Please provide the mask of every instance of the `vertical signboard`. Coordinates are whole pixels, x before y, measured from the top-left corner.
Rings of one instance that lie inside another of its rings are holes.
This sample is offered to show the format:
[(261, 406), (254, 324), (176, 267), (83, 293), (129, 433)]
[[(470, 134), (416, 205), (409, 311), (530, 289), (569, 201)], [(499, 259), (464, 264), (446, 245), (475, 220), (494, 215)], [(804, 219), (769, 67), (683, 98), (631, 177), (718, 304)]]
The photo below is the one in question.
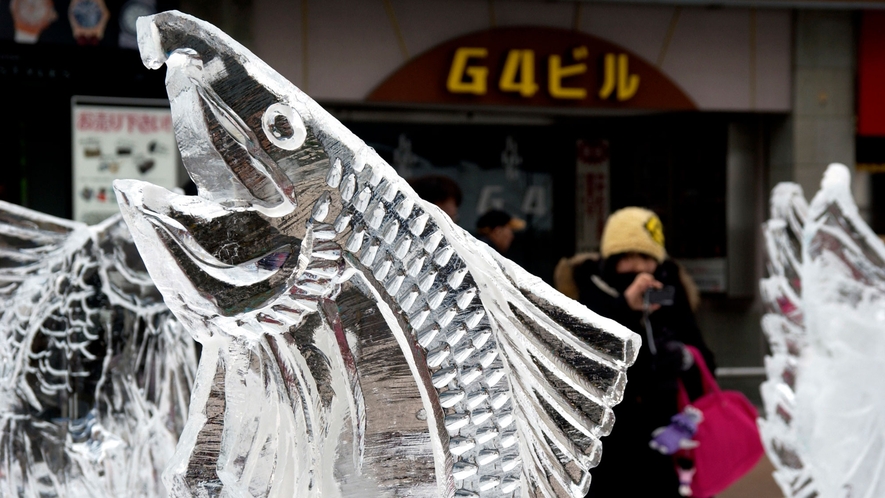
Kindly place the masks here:
[(604, 224), (609, 212), (610, 202), (609, 145), (607, 140), (578, 140), (576, 152), (577, 161), (576, 166), (576, 252), (595, 251), (599, 249), (601, 235)]
[(118, 212), (112, 184), (114, 179), (139, 179), (171, 189), (177, 186), (177, 178), (179, 158), (173, 131), (171, 114), (166, 101), (149, 101), (135, 100), (98, 103), (75, 97), (72, 101), (73, 207), (73, 220), (94, 224)]

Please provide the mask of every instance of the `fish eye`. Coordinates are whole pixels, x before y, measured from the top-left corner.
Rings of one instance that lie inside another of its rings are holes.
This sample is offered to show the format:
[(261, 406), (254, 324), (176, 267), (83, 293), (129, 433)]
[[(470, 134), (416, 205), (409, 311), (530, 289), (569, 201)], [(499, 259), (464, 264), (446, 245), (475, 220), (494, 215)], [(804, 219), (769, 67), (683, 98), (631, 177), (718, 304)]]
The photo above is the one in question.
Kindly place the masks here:
[(307, 132), (303, 121), (293, 108), (282, 103), (275, 103), (269, 107), (265, 112), (262, 119), (263, 130), (268, 139), (276, 146), (285, 150), (295, 150), (301, 146), (305, 141)]

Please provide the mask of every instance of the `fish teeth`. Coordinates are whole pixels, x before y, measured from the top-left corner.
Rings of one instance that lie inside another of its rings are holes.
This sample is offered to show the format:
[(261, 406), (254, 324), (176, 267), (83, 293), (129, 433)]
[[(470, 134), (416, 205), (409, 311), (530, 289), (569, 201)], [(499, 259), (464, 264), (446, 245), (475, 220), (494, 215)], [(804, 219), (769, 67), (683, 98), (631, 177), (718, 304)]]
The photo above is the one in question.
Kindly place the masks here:
[(477, 466), (471, 463), (463, 461), (458, 461), (453, 464), (452, 472), (453, 476), (456, 480), (462, 480), (475, 475), (478, 469)]
[(468, 414), (464, 413), (455, 413), (446, 416), (444, 422), (445, 426), (448, 431), (453, 432), (458, 430), (464, 427), (469, 424), (470, 419)]
[(488, 491), (498, 486), (500, 482), (500, 478), (496, 476), (488, 475), (483, 475), (480, 479), (479, 487), (480, 491)]
[(499, 440), (500, 443), (503, 448), (508, 448), (512, 446), (518, 442), (517, 437), (516, 431), (509, 431), (501, 436)]
[(425, 213), (413, 219), (409, 224), (409, 230), (413, 235), (418, 236), (424, 231), (426, 224), (429, 218), (429, 214)]
[(330, 265), (326, 262), (325, 264), (316, 266), (308, 267), (305, 271), (305, 273), (313, 275), (317, 277), (326, 279), (330, 279), (334, 277), (339, 274), (339, 269), (337, 264)]
[(457, 298), (456, 303), (458, 307), (462, 310), (466, 309), (473, 300), (476, 294), (477, 290), (474, 288), (469, 288), (460, 294)]
[(371, 175), (368, 182), (373, 188), (377, 187), (383, 178), (380, 167), (373, 167), (371, 171)]
[(350, 252), (353, 253), (357, 252), (361, 247), (363, 242), (364, 236), (364, 232), (361, 230), (355, 230), (351, 235), (347, 241), (345, 245), (345, 249)]
[(454, 390), (449, 390), (440, 394), (439, 396), (440, 404), (443, 408), (449, 408), (455, 405), (461, 401), (465, 397), (465, 393), (459, 389)]
[(397, 187), (391, 182), (385, 180), (379, 189), (379, 192), (384, 200), (389, 203), (392, 203), (398, 191)]
[(394, 247), (394, 253), (397, 258), (401, 259), (407, 254), (412, 242), (411, 237), (407, 236), (403, 236), (400, 240)]
[(488, 368), (494, 361), (497, 358), (498, 354), (497, 350), (493, 348), (489, 348), (481, 353), (480, 360), (479, 359), (480, 365), (484, 368)]
[(380, 225), (386, 213), (384, 206), (379, 202), (374, 208), (369, 211), (369, 215), (366, 216), (366, 222), (368, 226), (372, 229), (377, 229)]
[(408, 312), (411, 308), (415, 302), (419, 294), (418, 290), (414, 287), (413, 287), (404, 294), (402, 299), (400, 302), (400, 306), (402, 310)]
[(341, 256), (341, 248), (338, 244), (326, 242), (315, 242), (313, 246), (313, 252), (311, 253), (311, 257), (320, 259), (335, 260), (339, 259)]
[(504, 493), (511, 493), (516, 490), (520, 483), (520, 479), (516, 477), (507, 477), (502, 480), (502, 482), (500, 486), (500, 490)]
[(422, 255), (413, 259), (408, 265), (407, 276), (414, 277), (418, 275), (423, 267), (426, 259), (426, 255)]
[(324, 221), (327, 216), (328, 215), (331, 203), (331, 197), (328, 192), (324, 192), (318, 199), (314, 205), (312, 213), (312, 217), (315, 221), (320, 222)]
[(424, 308), (417, 312), (416, 315), (409, 321), (414, 329), (420, 329), (430, 314), (430, 309)]
[(465, 321), (465, 324), (471, 329), (477, 326), (480, 321), (481, 321), (485, 314), (485, 309), (481, 308), (476, 309), (471, 315), (469, 315)]
[(427, 365), (431, 368), (435, 368), (441, 365), (444, 360), (450, 355), (450, 347), (446, 344), (444, 344), (432, 351), (428, 352), (426, 359)]
[(497, 428), (493, 426), (478, 429), (475, 436), (477, 443), (483, 444), (495, 438), (500, 434)]
[(487, 342), (491, 336), (492, 333), (490, 329), (486, 328), (480, 330), (475, 333), (472, 339), (473, 345), (478, 349), (483, 347)]
[(393, 263), (388, 259), (384, 259), (377, 264), (374, 269), (373, 273), (376, 280), (380, 281), (384, 280), (388, 273)]
[(357, 199), (354, 201), (353, 206), (355, 210), (361, 213), (365, 212), (366, 208), (367, 208), (372, 196), (372, 191), (368, 186), (363, 188), (357, 196)]
[(424, 245), (425, 250), (429, 253), (433, 253), (443, 238), (443, 233), (439, 230), (437, 230), (428, 237), (427, 238)]
[(437, 265), (441, 266), (445, 266), (449, 261), (454, 252), (454, 250), (452, 246), (447, 245), (439, 249), (434, 257), (434, 261)]
[(326, 241), (331, 240), (335, 238), (337, 234), (335, 227), (331, 225), (323, 223), (319, 223), (314, 226), (312, 231), (315, 240), (320, 241)]
[(466, 403), (468, 408), (472, 410), (476, 408), (489, 398), (489, 393), (485, 388), (481, 388), (471, 393), (467, 397)]
[(486, 383), (489, 387), (493, 387), (504, 377), (505, 373), (503, 368), (495, 368), (487, 371), (485, 379)]
[(464, 362), (476, 349), (472, 343), (469, 341), (461, 346), (455, 349), (453, 357), (456, 363), (460, 364)]
[(429, 272), (425, 275), (419, 280), (419, 289), (423, 292), (427, 292), (431, 287), (435, 281), (437, 274), (435, 270)]
[(477, 365), (470, 366), (466, 366), (462, 367), (461, 374), (462, 385), (471, 384), (481, 376), (483, 372), (481, 366)]
[(503, 429), (509, 426), (513, 423), (514, 419), (513, 413), (505, 413), (499, 414), (496, 421), (499, 427)]
[(377, 242), (373, 242), (366, 247), (360, 260), (363, 265), (367, 267), (370, 267), (374, 261), (378, 253), (379, 245)]
[(370, 147), (364, 145), (357, 152), (351, 164), (351, 168), (358, 173), (362, 171), (366, 165), (366, 157), (370, 148)]
[(401, 286), (405, 278), (405, 275), (397, 273), (388, 283), (386, 289), (389, 295), (394, 295), (398, 293)]
[[(431, 310), (434, 310), (440, 306), (447, 294), (447, 290), (444, 288), (440, 288), (429, 297), (427, 301), (429, 306)], [(444, 327), (446, 325), (440, 324)]]
[(353, 196), (356, 190), (356, 179), (353, 173), (349, 173), (342, 181), (340, 187), (340, 193), (342, 200), (346, 202), (350, 200)]
[(492, 410), (485, 408), (479, 408), (481, 409), (474, 410), (471, 414), (471, 420), (473, 424), (478, 426), (482, 424), (489, 419), (490, 419), (493, 414)]
[(510, 400), (510, 395), (508, 391), (504, 390), (500, 390), (491, 396), (490, 404), (494, 410), (499, 410)]
[(351, 219), (351, 215), (341, 212), (335, 221), (333, 225), (336, 232), (340, 234), (346, 230), (350, 223)]
[(453, 455), (458, 456), (474, 448), (476, 444), (474, 440), (470, 438), (458, 436), (453, 436), (455, 437), (450, 438), (449, 446), (449, 450)]
[(399, 203), (396, 208), (397, 213), (401, 218), (406, 219), (410, 216), (414, 206), (414, 202), (411, 198), (407, 197), (403, 197)]
[(440, 389), (445, 386), (450, 382), (456, 377), (456, 372), (455, 368), (450, 366), (450, 367), (443, 368), (435, 372), (431, 377), (431, 381), (435, 388)]
[(450, 274), (447, 280), (447, 284), (453, 289), (459, 288), (465, 277), (468, 271), (466, 267), (463, 267), (455, 271)]
[(437, 320), (441, 327), (447, 327), (457, 315), (457, 311), (453, 308), (447, 308), (444, 312), (440, 314), (438, 320)]
[(497, 460), (500, 456), (499, 451), (492, 449), (487, 449), (480, 451), (476, 458), (476, 462), (481, 466), (487, 465)]
[(342, 165), (340, 158), (336, 158), (333, 163), (327, 175), (326, 180), (327, 185), (333, 188), (338, 188), (341, 182), (343, 174), (343, 170)]
[(449, 333), (447, 342), (451, 345), (454, 346), (460, 342), (465, 336), (467, 332), (467, 328), (464, 324), (460, 324), (460, 325)]
[(400, 225), (397, 220), (391, 220), (391, 222), (385, 227), (383, 231), (382, 238), (387, 244), (392, 244), (396, 237), (398, 233)]
[(417, 338), (418, 344), (426, 349), (433, 341), (438, 335), (440, 331), (440, 327), (434, 325), (425, 329), (418, 334)]
[(501, 463), (501, 467), (506, 473), (514, 469), (521, 463), (521, 459), (518, 454), (513, 454), (515, 455), (510, 455), (503, 458)]

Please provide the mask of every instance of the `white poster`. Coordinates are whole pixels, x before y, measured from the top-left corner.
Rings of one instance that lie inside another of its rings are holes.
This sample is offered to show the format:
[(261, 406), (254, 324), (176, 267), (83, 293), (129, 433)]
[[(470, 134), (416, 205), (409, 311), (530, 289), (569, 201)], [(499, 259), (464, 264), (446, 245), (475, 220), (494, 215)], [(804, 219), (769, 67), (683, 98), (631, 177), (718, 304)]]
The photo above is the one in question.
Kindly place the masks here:
[(142, 107), (83, 103), (75, 99), (72, 106), (73, 126), (72, 148), (73, 158), (73, 218), (78, 221), (93, 224), (119, 212), (112, 185), (114, 179), (140, 179), (169, 189), (177, 187), (178, 153), (173, 133), (171, 113), (168, 107)]
[(602, 232), (610, 207), (609, 164), (609, 146), (607, 140), (578, 140), (577, 144), (576, 181), (576, 252), (598, 251)]
[(727, 258), (706, 258), (704, 259), (680, 259), (679, 262), (686, 270), (695, 282), (700, 292), (721, 293), (727, 292)]

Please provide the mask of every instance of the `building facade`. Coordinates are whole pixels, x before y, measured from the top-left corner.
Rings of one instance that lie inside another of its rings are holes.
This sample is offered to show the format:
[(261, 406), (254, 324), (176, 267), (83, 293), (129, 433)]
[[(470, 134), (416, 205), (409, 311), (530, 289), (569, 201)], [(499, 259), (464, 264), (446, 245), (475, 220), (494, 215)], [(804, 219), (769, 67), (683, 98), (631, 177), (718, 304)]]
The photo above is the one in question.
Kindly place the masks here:
[[(869, 10), (885, 5), (876, 1), (713, 1), (369, 0), (247, 0), (156, 2), (139, 0), (151, 9), (178, 8), (219, 25), (342, 120), (406, 177), (435, 173), (458, 180), (465, 195), (458, 222), (470, 231), (486, 209), (501, 208), (527, 221), (527, 229), (518, 236), (512, 257), (548, 282), (558, 258), (596, 249), (606, 214), (626, 205), (642, 205), (657, 211), (664, 223), (669, 254), (690, 269), (705, 296), (698, 314), (706, 338), (718, 356), (724, 386), (741, 388), (757, 399), (766, 345), (759, 326), (758, 280), (765, 272), (760, 225), (767, 217), (768, 193), (778, 181), (796, 181), (812, 196), (829, 162), (880, 164), (876, 138), (858, 140), (854, 117), (867, 105), (857, 97), (857, 75), (874, 61), (859, 68), (858, 48), (864, 34), (882, 25)], [(138, 69), (139, 57), (124, 40), (128, 2), (108, 2), (108, 32), (94, 46), (80, 47), (74, 28), (50, 27), (23, 45), (9, 1), (0, 2), (0, 84), (13, 98), (2, 134), (5, 170), (0, 182), (0, 198), (68, 217), (78, 196), (72, 158), (72, 97), (162, 98), (162, 73)], [(857, 171), (855, 195), (862, 210), (876, 220), (878, 175), (874, 166)], [(42, 147), (47, 134), (44, 117), (52, 115), (54, 147)], [(49, 69), (68, 68), (64, 81), (49, 79)], [(870, 151), (870, 160), (856, 161), (855, 143)], [(75, 2), (50, 2), (63, 15)]]

